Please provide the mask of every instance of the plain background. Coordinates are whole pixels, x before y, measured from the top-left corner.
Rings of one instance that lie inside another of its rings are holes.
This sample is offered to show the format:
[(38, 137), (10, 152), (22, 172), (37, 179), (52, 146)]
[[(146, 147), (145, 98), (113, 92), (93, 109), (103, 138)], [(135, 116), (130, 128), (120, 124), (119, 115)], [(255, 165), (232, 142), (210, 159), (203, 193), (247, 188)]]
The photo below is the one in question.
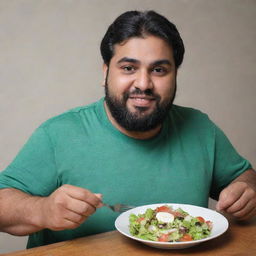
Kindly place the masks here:
[[(0, 0), (0, 132), (0, 171), (8, 165), (31, 134), (43, 121), (68, 109), (93, 102), (104, 95), (102, 84), (103, 79), (102, 70), (102, 62), (99, 50), (100, 41), (108, 26), (118, 15), (125, 11), (134, 9), (143, 10), (153, 9), (163, 14), (176, 24), (185, 42), (186, 50), (184, 62), (179, 71), (176, 104), (198, 108), (207, 113), (214, 122), (222, 128), (238, 151), (256, 166), (256, 122), (255, 118), (256, 102), (255, 98), (256, 92), (255, 82), (256, 78), (255, 66), (256, 62), (255, 43), (256, 35), (256, 0), (250, 0), (140, 0), (129, 0), (125, 1), (115, 0)], [(7, 252), (25, 248), (27, 237), (20, 238), (0, 233), (0, 252)]]

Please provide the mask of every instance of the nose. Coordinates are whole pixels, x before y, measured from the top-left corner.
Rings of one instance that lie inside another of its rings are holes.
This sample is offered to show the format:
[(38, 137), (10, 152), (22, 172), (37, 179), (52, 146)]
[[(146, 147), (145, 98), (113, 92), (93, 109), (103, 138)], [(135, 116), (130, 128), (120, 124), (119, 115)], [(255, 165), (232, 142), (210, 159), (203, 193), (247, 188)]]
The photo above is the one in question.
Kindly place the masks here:
[(135, 87), (141, 90), (142, 91), (144, 91), (148, 89), (152, 89), (153, 87), (153, 83), (151, 79), (150, 75), (146, 70), (144, 71), (145, 70), (138, 72), (137, 75), (135, 83)]

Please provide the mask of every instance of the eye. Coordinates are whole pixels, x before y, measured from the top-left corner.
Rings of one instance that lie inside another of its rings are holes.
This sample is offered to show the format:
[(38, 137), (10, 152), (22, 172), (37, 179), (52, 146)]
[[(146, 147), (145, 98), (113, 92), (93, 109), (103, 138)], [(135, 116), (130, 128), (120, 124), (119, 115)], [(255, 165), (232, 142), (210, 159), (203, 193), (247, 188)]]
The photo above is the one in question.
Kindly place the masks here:
[(167, 73), (167, 69), (163, 67), (154, 67), (152, 70), (152, 72), (158, 75), (163, 75)]
[(133, 66), (129, 65), (124, 65), (126, 66), (122, 66), (121, 69), (126, 73), (132, 73), (137, 69)]

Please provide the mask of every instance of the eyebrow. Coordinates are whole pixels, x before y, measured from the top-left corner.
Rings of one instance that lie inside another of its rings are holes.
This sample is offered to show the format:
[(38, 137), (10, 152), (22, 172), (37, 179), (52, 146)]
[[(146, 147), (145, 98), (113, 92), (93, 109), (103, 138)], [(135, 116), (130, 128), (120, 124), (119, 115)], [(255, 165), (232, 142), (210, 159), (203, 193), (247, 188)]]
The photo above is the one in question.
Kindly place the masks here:
[(159, 65), (163, 65), (163, 64), (172, 66), (173, 65), (168, 59), (164, 59), (162, 60), (158, 60), (153, 62), (152, 65), (156, 65), (155, 66)]
[[(163, 65), (163, 64), (166, 65), (173, 66), (173, 64), (167, 59), (160, 59), (162, 60), (157, 60), (149, 64), (152, 66)], [(142, 63), (138, 60), (133, 58), (126, 57), (124, 57), (120, 59), (117, 63), (119, 64), (125, 62), (133, 63), (137, 64)]]
[(136, 63), (140, 63), (140, 61), (136, 59), (125, 57), (121, 58), (117, 63), (119, 63), (117, 64), (125, 62)]

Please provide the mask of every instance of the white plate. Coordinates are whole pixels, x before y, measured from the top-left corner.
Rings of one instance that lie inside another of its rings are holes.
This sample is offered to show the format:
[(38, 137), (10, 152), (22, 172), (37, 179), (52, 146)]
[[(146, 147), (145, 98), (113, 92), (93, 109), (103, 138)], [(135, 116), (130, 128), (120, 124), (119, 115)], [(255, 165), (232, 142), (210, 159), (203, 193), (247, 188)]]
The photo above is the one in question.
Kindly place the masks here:
[[(163, 203), (157, 204), (147, 205), (135, 208), (127, 211), (119, 215), (115, 222), (115, 226), (118, 231), (122, 234), (130, 238), (141, 242), (149, 246), (157, 248), (166, 249), (178, 249), (187, 248), (198, 244), (212, 239), (217, 237), (223, 234), (228, 228), (228, 222), (226, 218), (222, 215), (216, 211), (201, 207), (185, 204), (178, 204)], [(157, 242), (153, 241), (145, 240), (132, 236), (129, 231), (129, 217), (131, 213), (136, 214), (143, 214), (149, 208), (154, 209), (163, 205), (168, 205), (173, 207), (173, 209), (181, 208), (192, 216), (196, 217), (197, 216), (201, 216), (206, 220), (213, 221), (213, 228), (209, 237), (202, 239), (193, 241), (181, 242)]]

